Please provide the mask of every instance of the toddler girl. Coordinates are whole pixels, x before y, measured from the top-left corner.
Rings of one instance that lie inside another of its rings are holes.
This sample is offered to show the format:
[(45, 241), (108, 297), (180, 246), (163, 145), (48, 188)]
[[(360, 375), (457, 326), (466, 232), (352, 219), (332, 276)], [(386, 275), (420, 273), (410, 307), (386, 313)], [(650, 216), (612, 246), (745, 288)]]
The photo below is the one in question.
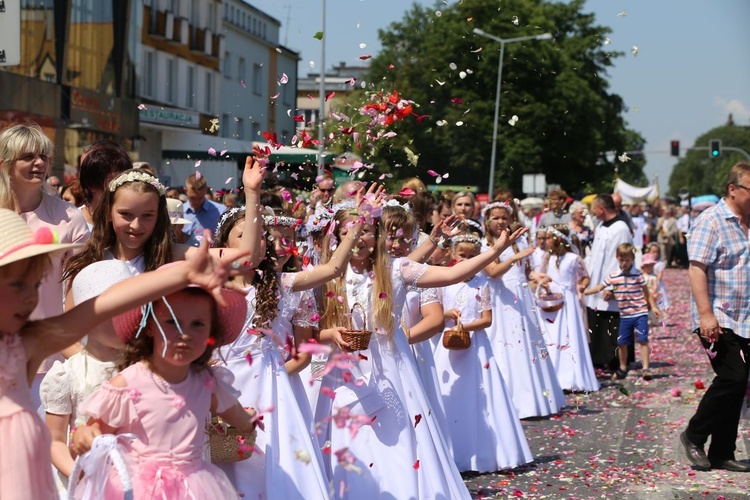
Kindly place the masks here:
[(551, 281), (548, 286), (549, 291), (562, 294), (564, 300), (562, 308), (555, 312), (545, 312), (539, 309), (543, 325), (548, 333), (550, 358), (555, 369), (562, 389), (573, 391), (597, 391), (599, 386), (593, 366), (586, 336), (587, 330), (579, 297), (589, 284), (589, 276), (584, 264), (577, 252), (577, 247), (572, 240), (567, 225), (547, 226), (546, 234), (550, 257), (545, 270)]
[[(214, 348), (233, 341), (239, 334), (246, 315), (245, 296), (235, 291), (221, 290), (221, 304), (208, 292), (199, 287), (188, 287), (114, 318), (115, 332), (126, 347), (118, 366), (121, 372), (81, 404), (80, 412), (90, 416), (89, 427), (94, 435), (103, 434), (126, 435), (120, 442), (127, 451), (126, 463), (132, 483), (134, 498), (237, 498), (237, 493), (221, 470), (203, 459), (207, 441), (205, 428), (213, 412), (242, 432), (247, 434), (254, 429), (254, 410), (244, 411), (231, 389), (231, 375), (226, 369), (208, 366)], [(95, 495), (116, 496), (122, 487), (117, 476), (112, 472), (105, 488), (99, 490), (97, 485), (88, 486)], [(86, 476), (96, 479), (99, 464), (82, 468)], [(76, 439), (76, 452), (84, 451), (89, 441)]]
[[(487, 278), (479, 274), (464, 281), (440, 288), (438, 292), (445, 310), (446, 327), (454, 327), (459, 320), (465, 330), (471, 331), (471, 346), (464, 350), (448, 350), (443, 347), (440, 337), (435, 337), (435, 362), (450, 433), (452, 437), (455, 463), (460, 471), (490, 472), (518, 466), (533, 460), (520, 422), (494, 357), (485, 329), (493, 323), (493, 315), (489, 284)], [(456, 263), (461, 263), (478, 255), (481, 248), (480, 238), (470, 234), (454, 236), (451, 240), (453, 258)]]

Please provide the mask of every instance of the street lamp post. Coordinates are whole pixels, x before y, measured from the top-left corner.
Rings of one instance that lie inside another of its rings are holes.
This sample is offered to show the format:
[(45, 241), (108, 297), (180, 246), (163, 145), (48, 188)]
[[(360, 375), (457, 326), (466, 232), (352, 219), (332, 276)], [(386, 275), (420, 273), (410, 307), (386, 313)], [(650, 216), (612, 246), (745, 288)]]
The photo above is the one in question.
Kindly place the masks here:
[(552, 39), (552, 34), (548, 33), (537, 35), (528, 36), (505, 39), (489, 34), (478, 28), (474, 28), (473, 32), (478, 35), (488, 38), (500, 43), (500, 50), (498, 66), (498, 75), (497, 80), (494, 119), (492, 147), (490, 165), (489, 185), (488, 192), (489, 200), (492, 201), (493, 196), (495, 169), (497, 150), (498, 122), (499, 122), (499, 109), (501, 90), (502, 71), (504, 51), (505, 44), (515, 42), (531, 40), (547, 40)]
[(326, 28), (326, 0), (322, 0), (322, 28), (323, 35), (321, 39), (320, 71), (319, 92), (319, 114), (318, 118), (319, 136), (319, 145), (317, 177), (323, 175), (325, 168), (324, 147), (325, 132), (324, 127), (325, 105), (325, 48), (327, 35)]

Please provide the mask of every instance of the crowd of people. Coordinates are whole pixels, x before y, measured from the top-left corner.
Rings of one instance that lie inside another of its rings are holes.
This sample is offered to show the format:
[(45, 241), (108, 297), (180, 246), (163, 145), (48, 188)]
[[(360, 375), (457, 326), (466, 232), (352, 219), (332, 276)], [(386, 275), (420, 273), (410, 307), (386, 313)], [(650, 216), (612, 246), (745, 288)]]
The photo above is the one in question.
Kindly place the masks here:
[[(618, 194), (597, 194), (590, 207), (555, 188), (542, 203), (520, 202), (504, 189), (482, 206), (471, 192), (443, 193), (437, 201), (418, 178), (408, 179), (396, 194), (352, 179), (337, 186), (331, 174), (321, 175), (310, 192), (263, 187), (267, 160), (259, 151), (245, 161), (241, 190), (214, 198), (200, 173), (187, 178), (184, 187), (164, 186), (151, 165), (133, 164), (125, 150), (110, 141), (94, 142), (83, 154), (78, 178), (64, 186), (48, 176), (53, 145), (36, 125), (17, 125), (0, 132), (0, 295), (3, 305), (0, 351), (0, 431), (6, 451), (0, 457), (0, 498), (53, 498), (63, 493), (85, 498), (117, 498), (130, 489), (136, 498), (469, 498), (460, 472), (508, 470), (534, 461), (520, 419), (560, 414), (569, 393), (599, 391), (601, 378), (625, 379), (635, 369), (645, 381), (653, 379), (648, 342), (649, 329), (659, 326), (670, 304), (660, 276), (666, 266), (683, 264), (675, 248), (691, 229), (680, 224), (669, 205), (623, 207)], [(710, 408), (693, 420), (683, 443), (693, 460), (724, 468), (735, 465), (728, 442), (706, 457), (701, 446), (713, 431)], [(208, 437), (229, 425), (237, 431), (229, 457), (213, 458)], [(701, 311), (700, 328), (734, 327), (726, 321), (742, 321), (731, 309), (709, 322)], [(744, 166), (727, 192), (731, 202), (741, 183), (750, 184), (750, 165)], [(741, 331), (735, 344), (748, 350)], [(636, 343), (641, 365), (633, 364)], [(701, 262), (714, 262), (706, 249)]]

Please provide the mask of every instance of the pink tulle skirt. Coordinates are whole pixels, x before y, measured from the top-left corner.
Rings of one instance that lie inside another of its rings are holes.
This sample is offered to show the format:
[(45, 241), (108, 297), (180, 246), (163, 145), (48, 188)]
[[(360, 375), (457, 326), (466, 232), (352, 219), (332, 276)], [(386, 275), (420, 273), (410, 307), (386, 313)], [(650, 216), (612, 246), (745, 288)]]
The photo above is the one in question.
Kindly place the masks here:
[(0, 444), (2, 448), (0, 455), (0, 500), (28, 499), (57, 499), (58, 497), (52, 473), (50, 452), (51, 438), (45, 425), (37, 415), (27, 410), (22, 410), (7, 416), (0, 417)]

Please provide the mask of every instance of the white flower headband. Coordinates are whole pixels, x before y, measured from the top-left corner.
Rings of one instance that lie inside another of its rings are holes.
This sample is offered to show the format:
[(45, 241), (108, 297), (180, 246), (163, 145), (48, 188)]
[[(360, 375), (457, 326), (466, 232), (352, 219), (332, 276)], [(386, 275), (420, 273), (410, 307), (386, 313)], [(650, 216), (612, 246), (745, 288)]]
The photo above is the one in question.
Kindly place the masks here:
[(494, 202), (487, 205), (482, 209), (481, 213), (482, 219), (486, 219), (487, 215), (492, 209), (499, 208), (507, 209), (512, 214), (513, 210), (510, 204), (506, 202)]
[(388, 201), (384, 203), (383, 207), (398, 207), (403, 209), (407, 211), (411, 210), (411, 208), (408, 202), (406, 202), (403, 204), (399, 203), (395, 198), (392, 198), (388, 200)]
[(313, 233), (318, 232), (323, 230), (331, 220), (334, 215), (327, 210), (317, 213), (313, 215), (306, 221), (305, 227), (308, 233)]
[(240, 212), (245, 212), (246, 208), (244, 205), (233, 207), (233, 208), (223, 213), (215, 229), (214, 234), (219, 234), (222, 227), (227, 221), (231, 217), (236, 214)]
[(452, 246), (462, 243), (471, 243), (477, 246), (481, 246), (481, 241), (479, 237), (474, 234), (468, 233), (470, 234), (461, 234), (451, 237), (450, 241)]
[(263, 222), (265, 226), (274, 226), (295, 227), (301, 225), (301, 220), (293, 217), (285, 216), (277, 216), (272, 208), (268, 207), (264, 207), (267, 214), (263, 216)]
[(331, 211), (334, 216), (338, 211), (344, 210), (350, 211), (356, 208), (357, 203), (355, 198), (349, 198), (337, 203), (336, 203), (331, 207)]
[(571, 237), (565, 235), (561, 232), (553, 227), (549, 226), (546, 229), (547, 232), (552, 234), (558, 239), (564, 241), (567, 247), (576, 254), (580, 254), (577, 246), (573, 244)]
[(143, 171), (132, 171), (125, 174), (122, 174), (114, 179), (109, 183), (109, 192), (115, 192), (117, 188), (125, 183), (139, 181), (153, 186), (159, 193), (162, 197), (166, 195), (166, 187), (155, 177)]
[(470, 226), (478, 231), (483, 235), (484, 235), (484, 230), (481, 224), (478, 222), (472, 219), (465, 219), (459, 222), (461, 223)]

